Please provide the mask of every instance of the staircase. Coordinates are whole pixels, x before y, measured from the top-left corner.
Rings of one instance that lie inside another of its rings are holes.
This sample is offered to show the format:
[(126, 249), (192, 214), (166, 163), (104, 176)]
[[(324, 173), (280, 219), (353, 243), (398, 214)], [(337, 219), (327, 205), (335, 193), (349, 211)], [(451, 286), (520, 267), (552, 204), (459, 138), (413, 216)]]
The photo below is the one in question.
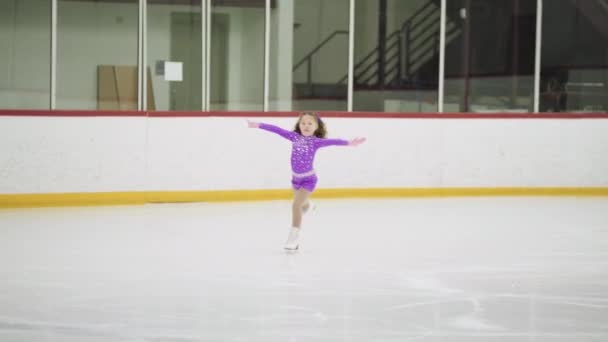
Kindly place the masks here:
[[(388, 90), (436, 88), (437, 80), (424, 76), (425, 71), (431, 70), (431, 74), (436, 74), (439, 50), (440, 2), (435, 0), (430, 0), (401, 24), (400, 28), (390, 33), (382, 44), (378, 45), (356, 63), (354, 67), (354, 90)], [(347, 94), (347, 84), (348, 75), (344, 75), (334, 83), (316, 84), (312, 78), (312, 58), (320, 49), (330, 43), (336, 36), (341, 34), (348, 35), (348, 31), (336, 31), (322, 42), (294, 66), (293, 72), (306, 64), (308, 73), (307, 82), (294, 84), (296, 98), (322, 98), (345, 99)], [(446, 30), (446, 45), (461, 34), (460, 27), (448, 19)]]
[[(438, 1), (429, 1), (402, 24), (401, 28), (391, 33), (386, 39), (384, 54), (385, 61), (380, 60), (380, 47), (378, 46), (355, 65), (354, 70), (354, 89), (404, 89), (413, 88), (420, 89), (436, 87), (437, 80), (425, 80), (420, 74), (423, 68), (430, 65), (435, 70), (438, 62), (440, 31), (440, 7)], [(446, 44), (455, 39), (462, 31), (448, 19), (446, 30)], [(345, 82), (347, 78), (346, 74), (339, 82)]]
[(583, 1), (571, 0), (574, 6), (579, 9), (580, 12), (584, 14), (599, 32), (608, 38), (608, 21), (606, 21), (606, 16), (608, 12), (608, 0)]
[(304, 66), (306, 67), (306, 83), (294, 83), (294, 92), (296, 98), (313, 98), (336, 99), (342, 99), (346, 98), (347, 91), (347, 87), (345, 84), (321, 83), (314, 83), (312, 77), (313, 57), (323, 48), (340, 37), (348, 39), (348, 31), (342, 30), (337, 30), (324, 39), (311, 51), (293, 66), (292, 73)]

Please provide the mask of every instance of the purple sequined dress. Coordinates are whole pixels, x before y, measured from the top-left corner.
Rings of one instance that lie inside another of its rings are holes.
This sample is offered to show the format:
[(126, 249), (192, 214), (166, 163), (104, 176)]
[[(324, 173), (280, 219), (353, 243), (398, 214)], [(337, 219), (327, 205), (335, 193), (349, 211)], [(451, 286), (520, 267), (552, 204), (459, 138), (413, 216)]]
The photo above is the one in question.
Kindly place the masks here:
[(313, 167), (315, 154), (319, 148), (338, 145), (343, 146), (348, 145), (348, 141), (341, 139), (331, 139), (319, 138), (314, 136), (306, 137), (301, 135), (296, 132), (288, 131), (273, 125), (261, 123), (258, 128), (269, 131), (279, 135), (292, 142), (291, 163), (292, 173), (293, 171), (292, 184), (294, 189), (303, 188), (311, 192), (316, 188), (317, 178)]

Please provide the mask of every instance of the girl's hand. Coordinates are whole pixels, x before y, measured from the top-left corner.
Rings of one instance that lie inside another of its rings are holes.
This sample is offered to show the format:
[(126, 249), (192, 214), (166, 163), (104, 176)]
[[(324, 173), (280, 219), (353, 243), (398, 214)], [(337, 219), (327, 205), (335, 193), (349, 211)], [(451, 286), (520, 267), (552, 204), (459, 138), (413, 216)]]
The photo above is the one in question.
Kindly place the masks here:
[(251, 128), (259, 128), (260, 123), (259, 122), (249, 121), (248, 119), (247, 123), (248, 121), (248, 127)]
[(349, 146), (357, 146), (361, 144), (366, 141), (366, 138), (362, 137), (357, 137), (349, 142)]

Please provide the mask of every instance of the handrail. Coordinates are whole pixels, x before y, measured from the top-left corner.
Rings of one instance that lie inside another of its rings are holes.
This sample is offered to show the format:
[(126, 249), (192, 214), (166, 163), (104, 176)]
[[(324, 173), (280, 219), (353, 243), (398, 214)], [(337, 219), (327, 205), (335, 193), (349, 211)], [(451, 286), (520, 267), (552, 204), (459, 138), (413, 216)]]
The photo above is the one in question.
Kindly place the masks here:
[(370, 53), (361, 59), (354, 67), (355, 70), (359, 68), (373, 55), (379, 52), (379, 46), (376, 46)]
[[(430, 17), (436, 13), (435, 11), (431, 11), (426, 14), (422, 19), (420, 19), (416, 25), (412, 25), (414, 21), (414, 19), (417, 19), (417, 15), (421, 15), (422, 11), (417, 12), (416, 16), (412, 16), (407, 20), (403, 23), (401, 29), (403, 30), (404, 27), (409, 25), (414, 26), (410, 29), (415, 29), (418, 25), (424, 22)], [(427, 5), (432, 3), (433, 2), (428, 2)]]
[[(434, 29), (440, 21), (438, 9), (434, 0), (429, 0), (408, 18), (394, 31), (384, 38), (384, 44), (379, 44), (370, 51), (353, 66), (354, 85), (365, 87), (381, 82), (380, 87), (400, 87), (411, 81), (413, 76), (429, 59), (429, 53), (438, 50), (438, 42), (437, 37), (440, 31)], [(294, 71), (308, 61), (308, 83), (311, 84), (311, 57), (336, 35), (341, 33), (348, 34), (348, 31), (336, 31), (325, 39), (321, 43), (294, 66)], [(446, 31), (446, 37), (460, 31), (456, 25)], [(342, 84), (348, 80), (348, 72), (336, 84)], [(381, 53), (387, 57), (382, 64), (380, 60)], [(381, 52), (380, 45), (384, 46)]]
[(402, 29), (406, 24), (407, 26), (408, 22), (413, 21), (413, 18), (417, 17), (422, 12), (425, 10), (434, 3), (433, 1), (429, 1), (421, 8), (413, 14), (411, 15), (409, 19), (405, 21), (402, 25)]
[[(368, 71), (378, 64), (379, 58), (377, 55), (379, 51), (379, 45), (359, 61), (354, 67), (355, 78), (356, 84), (366, 84), (374, 79), (375, 74), (380, 73), (386, 76), (391, 74), (397, 71), (397, 76), (401, 78), (401, 74), (404, 64), (406, 72), (413, 63), (410, 63), (409, 59), (403, 63), (401, 55), (405, 53), (412, 53), (412, 45), (422, 38), (419, 32), (413, 37), (409, 34), (415, 29), (422, 27), (427, 28), (437, 24), (440, 18), (436, 17), (437, 11), (431, 10), (434, 4), (433, 0), (428, 2), (411, 15), (409, 18), (402, 23), (400, 28), (394, 31), (385, 38), (385, 54), (388, 55), (393, 51), (397, 51), (390, 59), (392, 62), (396, 56), (397, 58), (396, 64), (389, 67), (386, 64), (384, 70), (377, 70), (369, 76)], [(417, 49), (423, 48), (424, 42), (428, 41), (428, 37), (424, 37), (422, 44), (416, 44)], [(340, 84), (344, 82), (349, 78), (347, 74), (336, 83)], [(394, 43), (389, 43), (393, 38), (398, 38)], [(401, 47), (404, 43), (406, 48)], [(390, 81), (395, 82), (394, 78)], [(434, 19), (428, 20), (434, 16)], [(406, 39), (405, 43), (402, 39)]]
[(325, 45), (335, 36), (339, 35), (340, 34), (348, 34), (349, 32), (345, 30), (336, 30), (326, 38), (320, 43), (310, 52), (303, 58), (293, 67), (292, 71), (295, 71), (298, 67), (304, 63), (309, 59)]
[[(362, 57), (361, 61), (356, 64), (354, 68), (356, 69), (366, 62), (374, 53), (379, 52), (379, 46), (376, 46), (370, 53), (363, 58)], [(386, 43), (388, 43), (393, 37), (397, 37), (398, 39), (400, 31), (398, 30), (390, 34), (386, 39)]]
[[(441, 31), (437, 30), (433, 32), (419, 44), (414, 47), (410, 53), (412, 55), (422, 56), (432, 50), (435, 47), (426, 48), (423, 53), (417, 53), (420, 52), (415, 50), (421, 50), (424, 46), (424, 43), (428, 42), (430, 40), (437, 39), (437, 36), (441, 33), (439, 32)], [(450, 36), (454, 33), (458, 31), (458, 27), (451, 27), (453, 28), (447, 30), (446, 33), (446, 37)], [(408, 63), (408, 67), (413, 65), (417, 62), (415, 60), (414, 62)]]
[[(423, 27), (425, 28), (411, 37), (412, 41), (413, 41), (420, 38), (423, 34), (427, 32), (435, 26), (440, 23), (440, 19), (438, 16), (435, 20), (431, 21), (427, 21), (427, 24)], [(410, 28), (412, 31), (414, 30)]]
[(423, 46), (429, 41), (436, 38), (434, 37), (438, 34), (440, 34), (440, 30), (435, 30), (426, 37), (427, 38), (422, 39), (422, 41), (418, 41), (416, 42), (417, 44), (416, 45), (412, 45), (411, 49), (413, 50), (421, 48)]
[[(372, 63), (365, 65), (370, 59), (373, 55), (379, 52), (379, 46), (377, 46), (371, 51), (356, 64), (355, 64), (353, 69), (355, 74), (359, 73), (359, 77), (363, 75), (377, 62), (378, 58), (372, 60)], [(387, 50), (391, 48), (395, 45), (398, 45), (400, 40), (399, 29), (390, 34), (386, 39), (387, 43), (394, 37), (397, 38), (396, 42), (392, 44), (390, 48), (387, 48)], [(338, 84), (345, 82), (348, 78), (348, 74), (340, 79), (337, 83)], [(364, 68), (361, 72), (361, 70), (364, 66)]]

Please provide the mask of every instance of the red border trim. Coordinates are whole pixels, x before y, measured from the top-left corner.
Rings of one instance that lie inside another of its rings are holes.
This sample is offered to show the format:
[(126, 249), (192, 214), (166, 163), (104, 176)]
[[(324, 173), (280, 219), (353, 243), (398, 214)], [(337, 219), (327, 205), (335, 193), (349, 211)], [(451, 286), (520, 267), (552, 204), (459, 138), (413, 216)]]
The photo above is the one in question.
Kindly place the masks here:
[(126, 117), (145, 117), (147, 112), (139, 111), (102, 111), (80, 110), (33, 110), (11, 109), (0, 109), (0, 116), (31, 116), (54, 117)]
[[(0, 109), (0, 116), (24, 116), (47, 117), (141, 117), (168, 118), (191, 117), (296, 117), (300, 112), (266, 112), (244, 111), (224, 112), (226, 111), (192, 112), (154, 111), (149, 112), (141, 111), (101, 111), (79, 110), (24, 110)], [(608, 113), (485, 113), (398, 113), (376, 112), (357, 112), (319, 111), (322, 117), (329, 118), (394, 118), (427, 119), (608, 119)]]

